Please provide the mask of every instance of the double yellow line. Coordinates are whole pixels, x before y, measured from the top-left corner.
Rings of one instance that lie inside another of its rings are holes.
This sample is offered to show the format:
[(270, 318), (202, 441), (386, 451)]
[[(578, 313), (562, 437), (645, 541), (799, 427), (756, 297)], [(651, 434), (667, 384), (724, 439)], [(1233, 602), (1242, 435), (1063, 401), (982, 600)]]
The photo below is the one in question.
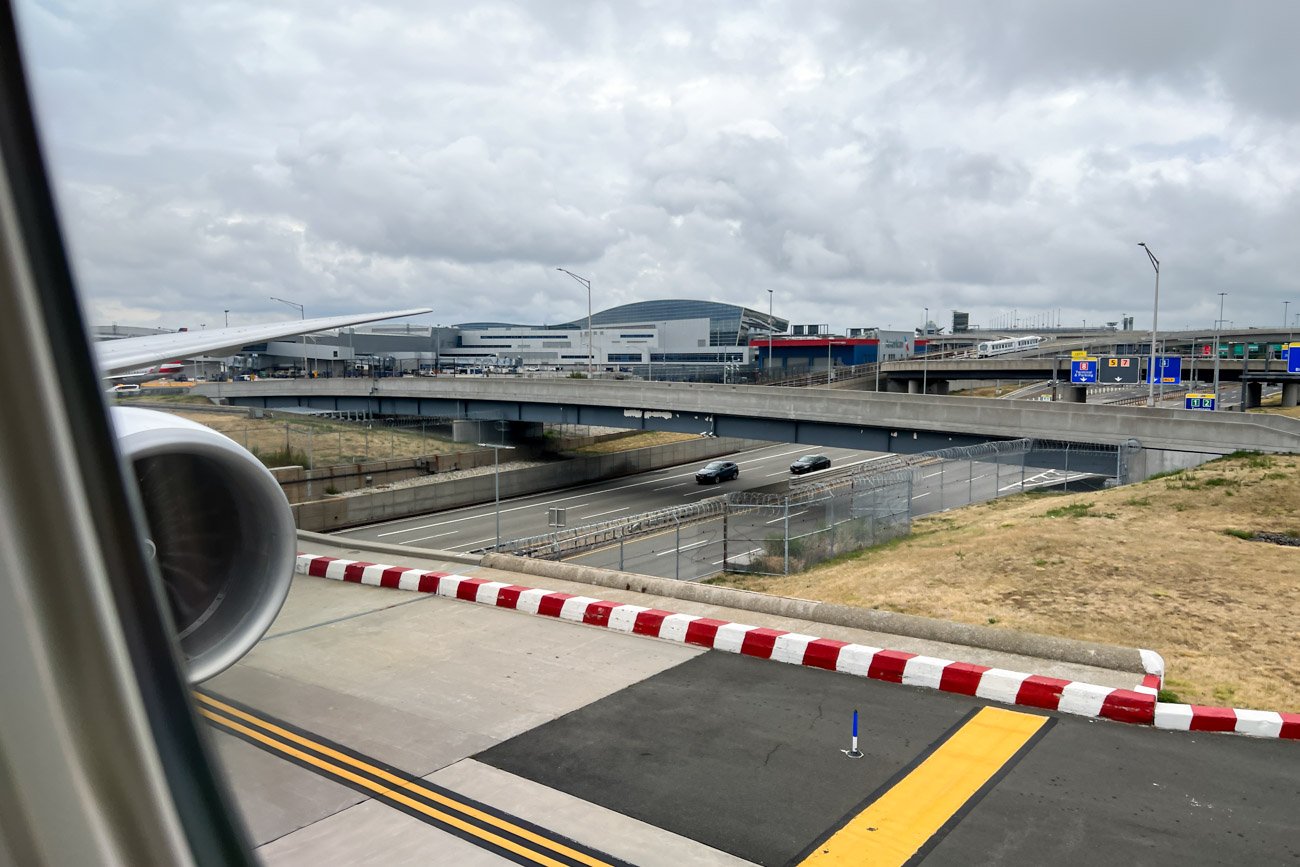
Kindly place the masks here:
[(527, 822), (386, 765), (292, 725), (206, 692), (194, 691), (199, 713), (214, 727), (398, 809), (439, 828), (518, 863), (566, 867), (606, 867), (625, 863)]

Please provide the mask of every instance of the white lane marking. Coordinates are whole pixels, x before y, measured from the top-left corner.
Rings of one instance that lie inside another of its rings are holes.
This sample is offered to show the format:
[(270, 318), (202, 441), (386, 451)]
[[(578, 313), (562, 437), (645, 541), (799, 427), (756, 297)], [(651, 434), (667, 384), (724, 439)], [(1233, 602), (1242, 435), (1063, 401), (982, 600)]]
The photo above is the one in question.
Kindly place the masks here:
[(621, 508), (614, 509), (585, 516), (585, 518), (594, 518), (615, 513), (617, 512), (626, 511), (629, 507), (619, 507)]
[(788, 470), (784, 470), (778, 472), (772, 473), (768, 473), (765, 477), (781, 476), (790, 474)]
[[(786, 515), (766, 522), (764, 523), (768, 524), (777, 523), (786, 520)], [(792, 513), (787, 517), (793, 518), (802, 515), (807, 514), (808, 510), (804, 510), (799, 512)]]
[(709, 544), (714, 540), (705, 539), (697, 542), (656, 553), (655, 556), (663, 556), (667, 554), (683, 551), (691, 548)]
[(942, 475), (945, 471), (941, 469), (939, 472), (933, 473), (928, 474), (923, 476), (923, 478), (930, 478), (938, 475)]
[[(660, 483), (666, 480), (677, 478), (692, 478), (697, 470), (693, 469), (683, 473), (648, 479), (594, 492), (590, 491), (538, 502), (532, 502), (500, 510), (504, 513), (561, 503), (589, 496), (593, 493), (604, 495), (627, 489)], [(401, 529), (380, 534), (376, 538), (411, 532), (484, 517), (483, 515), (471, 515), (413, 527), (405, 527)], [(645, 475), (658, 476), (672, 467), (653, 471)], [(739, 463), (751, 463), (762, 458), (756, 457)], [(770, 457), (782, 457), (795, 452), (786, 452)], [(388, 522), (381, 522), (370, 526), (381, 526)], [(395, 519), (399, 521), (410, 519)]]
[(398, 543), (399, 544), (407, 545), (419, 542), (451, 535), (456, 535), (461, 531), (457, 530), (454, 530), (443, 533), (421, 537), (415, 539), (405, 540)]
[(458, 548), (471, 548), (477, 545), (487, 542), (495, 542), (497, 537), (493, 536), (467, 543), (463, 543), (452, 547), (447, 550), (454, 550)]
[[(729, 555), (729, 559), (734, 559), (738, 557), (744, 556), (761, 551), (763, 548), (757, 548), (737, 554)], [(715, 561), (710, 565), (720, 565), (727, 561), (724, 560), (717, 561)]]
[(668, 490), (684, 486), (687, 483), (683, 482), (681, 483), (659, 488), (652, 489), (655, 491), (661, 491)]
[(920, 498), (931, 495), (932, 492), (924, 492), (926, 493), (919, 494), (912, 497), (912, 500), (920, 499)]
[[(533, 508), (544, 507), (590, 496), (593, 492), (602, 496), (619, 491), (658, 483), (675, 478), (693, 478), (695, 469), (683, 473), (648, 479), (594, 492), (588, 491), (578, 494), (542, 501), (531, 501), (525, 504), (501, 509), (501, 514)], [(412, 527), (404, 527), (400, 529), (379, 534), (374, 538), (379, 538), (443, 526), (483, 518), (486, 514), (475, 514)], [(751, 458), (736, 461), (740, 464), (750, 464), (763, 460), (781, 458), (794, 454), (806, 453), (807, 449), (797, 449), (770, 455), (762, 455), (761, 453), (780, 446), (774, 446), (736, 454), (754, 454)], [(396, 519), (395, 521), (385, 522), (369, 525), (373, 527), (411, 519)], [(651, 472), (646, 475), (658, 476), (672, 467)], [(861, 461), (881, 460), (890, 456), (881, 455)]]

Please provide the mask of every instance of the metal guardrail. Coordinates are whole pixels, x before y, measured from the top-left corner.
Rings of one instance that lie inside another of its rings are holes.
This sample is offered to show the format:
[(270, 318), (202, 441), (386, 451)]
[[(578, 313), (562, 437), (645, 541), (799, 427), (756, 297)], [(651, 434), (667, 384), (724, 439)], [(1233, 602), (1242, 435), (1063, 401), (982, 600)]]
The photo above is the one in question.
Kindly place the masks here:
[(707, 498), (699, 502), (639, 514), (504, 542), (493, 548), (485, 548), (481, 551), (497, 550), (522, 556), (545, 558), (558, 558), (602, 545), (706, 519), (721, 514), (725, 507), (725, 496)]

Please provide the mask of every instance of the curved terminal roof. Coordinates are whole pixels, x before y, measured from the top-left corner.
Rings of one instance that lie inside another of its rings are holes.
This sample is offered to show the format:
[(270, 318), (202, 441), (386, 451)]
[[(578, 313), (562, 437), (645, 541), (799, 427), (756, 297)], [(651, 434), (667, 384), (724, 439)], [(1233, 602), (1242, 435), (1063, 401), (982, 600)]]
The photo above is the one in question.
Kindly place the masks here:
[[(649, 322), (709, 318), (714, 332), (744, 333), (751, 330), (784, 332), (789, 328), (788, 320), (738, 305), (712, 301), (689, 299), (659, 299), (629, 303), (596, 312), (591, 317), (593, 326), (645, 324)], [(455, 327), (469, 330), (506, 327), (543, 328), (557, 330), (581, 329), (586, 327), (586, 316), (570, 322), (544, 326), (494, 322), (461, 323)]]

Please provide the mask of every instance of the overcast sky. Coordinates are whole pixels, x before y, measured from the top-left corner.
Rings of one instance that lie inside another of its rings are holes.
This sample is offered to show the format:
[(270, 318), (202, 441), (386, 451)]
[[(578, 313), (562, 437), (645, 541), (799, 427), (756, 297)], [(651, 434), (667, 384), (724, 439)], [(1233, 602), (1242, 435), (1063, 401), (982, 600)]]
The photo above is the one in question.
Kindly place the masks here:
[(757, 307), (801, 323), (909, 328), (920, 324), (924, 306), (944, 326), (955, 307), (983, 325), (1027, 317), (1090, 325), (1134, 315), (1139, 329), (1151, 326), (1154, 271), (1137, 241), (1146, 241), (1161, 261), (1161, 327), (1213, 327), (1222, 290), (1232, 323), (1277, 326), (1300, 309), (1300, 3), (1191, 2), (705, 3), (172, 2), (19, 0), (28, 63), (74, 262), (92, 322), (177, 327), (260, 321), (297, 316), (269, 295), (304, 303), (310, 316), (417, 305), (435, 307), (430, 324), (485, 320), (548, 324), (586, 315), (586, 291), (557, 265), (593, 280), (595, 309), (654, 298), (703, 298)]

